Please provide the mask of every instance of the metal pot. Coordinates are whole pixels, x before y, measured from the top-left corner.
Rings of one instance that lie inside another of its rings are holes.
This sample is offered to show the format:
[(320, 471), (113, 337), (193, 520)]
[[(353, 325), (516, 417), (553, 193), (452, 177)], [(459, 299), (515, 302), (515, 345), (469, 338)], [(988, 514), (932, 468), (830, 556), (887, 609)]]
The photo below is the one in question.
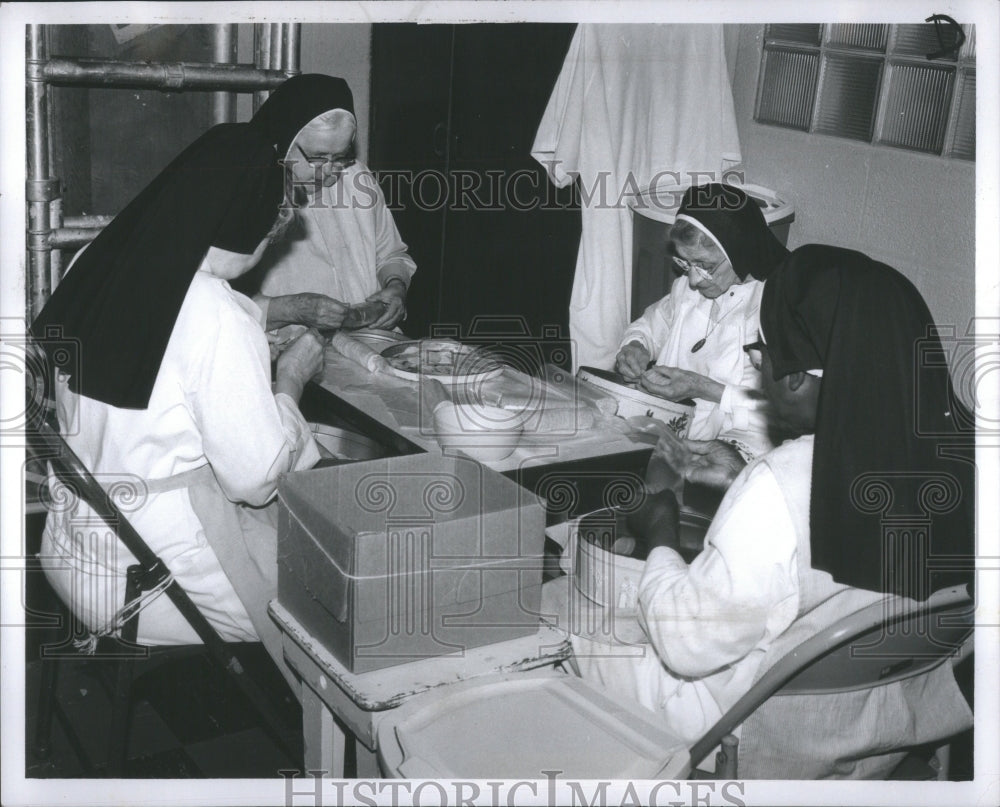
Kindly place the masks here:
[[(600, 606), (614, 606), (619, 614), (633, 611), (636, 606), (639, 584), (650, 548), (647, 538), (634, 527), (638, 524), (649, 523), (650, 519), (636, 518), (636, 512), (613, 508), (604, 508), (581, 517), (577, 529), (574, 566), (574, 582), (579, 592)], [(699, 513), (681, 508), (680, 516), (680, 554), (689, 562), (701, 552), (710, 519)]]
[(387, 455), (387, 451), (382, 445), (359, 433), (322, 424), (311, 423), (310, 427), (322, 455), (328, 459), (356, 460), (354, 461), (377, 459)]

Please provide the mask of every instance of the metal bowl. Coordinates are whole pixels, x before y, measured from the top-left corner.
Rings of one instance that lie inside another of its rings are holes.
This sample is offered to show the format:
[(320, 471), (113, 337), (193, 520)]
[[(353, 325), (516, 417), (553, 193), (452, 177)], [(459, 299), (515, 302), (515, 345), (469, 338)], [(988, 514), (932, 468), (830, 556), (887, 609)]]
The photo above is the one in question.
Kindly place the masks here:
[[(642, 535), (637, 525), (655, 522), (655, 518), (644, 518), (642, 511), (626, 511), (619, 508), (604, 508), (581, 517), (578, 522), (574, 566), (574, 582), (580, 593), (599, 605), (615, 607), (619, 613), (629, 613), (636, 608), (639, 581), (652, 546), (646, 535)], [(711, 520), (700, 513), (682, 508), (680, 514), (680, 553), (688, 563), (702, 551), (705, 536)], [(648, 504), (655, 504), (655, 497)]]
[(353, 339), (364, 344), (376, 352), (380, 352), (387, 347), (401, 341), (407, 341), (408, 337), (397, 331), (384, 330), (380, 329), (363, 328), (351, 331), (349, 335)]
[(389, 362), (391, 375), (408, 380), (419, 380), (423, 376), (433, 377), (445, 385), (483, 381), (499, 374), (502, 370), (502, 365), (497, 358), (480, 346), (466, 345), (451, 339), (436, 339), (428, 338), (397, 343), (382, 350), (381, 355)]
[[(652, 547), (649, 535), (643, 533), (644, 526), (650, 520), (644, 511), (655, 499), (638, 510), (626, 511), (616, 508), (604, 508), (581, 517), (579, 523), (580, 534), (583, 539), (605, 551), (644, 562)], [(705, 536), (711, 520), (700, 513), (682, 508), (680, 514), (680, 554), (689, 562), (702, 550)]]
[(352, 460), (356, 461), (376, 459), (386, 456), (386, 450), (382, 445), (359, 433), (322, 424), (311, 423), (310, 427), (321, 454), (326, 459)]

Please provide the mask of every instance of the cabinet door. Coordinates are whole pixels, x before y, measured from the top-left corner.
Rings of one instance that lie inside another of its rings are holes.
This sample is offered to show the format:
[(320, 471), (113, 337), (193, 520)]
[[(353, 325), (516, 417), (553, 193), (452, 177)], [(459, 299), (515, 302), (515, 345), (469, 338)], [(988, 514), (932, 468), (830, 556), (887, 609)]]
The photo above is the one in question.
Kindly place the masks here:
[(575, 29), (572, 24), (381, 25), (373, 25), (371, 164), (379, 175), (402, 235), (419, 267), (408, 299), (409, 316), (404, 329), (412, 336), (424, 336), (437, 327), (468, 336), (475, 318), (480, 322), (522, 320), (521, 334), (540, 335), (543, 325), (568, 333), (568, 306), (580, 230), (580, 215), (571, 190), (559, 191), (550, 184), (543, 168), (529, 156), (533, 140)]
[(452, 136), (450, 168), (454, 199), (448, 213), (442, 282), (441, 320), (468, 333), (473, 318), (522, 319), (531, 335), (540, 335), (544, 326), (554, 326), (568, 334), (568, 307), (580, 231), (580, 214), (570, 189), (559, 192), (548, 180), (544, 168), (531, 157), (531, 146), (575, 28), (570, 24), (485, 24), (456, 26), (452, 83)]
[(437, 191), (446, 184), (449, 100), (453, 25), (375, 24), (372, 28), (372, 70), (371, 115), (369, 138), (370, 166), (376, 172), (399, 231), (418, 267), (408, 295), (408, 317), (402, 328), (413, 337), (427, 335), (438, 314), (446, 198)]

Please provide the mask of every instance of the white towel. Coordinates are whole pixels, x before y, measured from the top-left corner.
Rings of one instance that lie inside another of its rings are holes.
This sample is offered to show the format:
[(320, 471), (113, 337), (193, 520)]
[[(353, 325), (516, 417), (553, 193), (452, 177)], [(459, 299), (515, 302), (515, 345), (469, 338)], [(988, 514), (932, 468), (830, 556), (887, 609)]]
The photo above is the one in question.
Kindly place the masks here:
[(687, 24), (639, 25), (579, 25), (534, 140), (532, 156), (545, 166), (553, 183), (563, 188), (579, 177), (582, 194), (582, 234), (570, 307), (570, 330), (574, 345), (574, 364), (611, 368), (620, 338), (628, 322), (632, 263), (632, 221), (628, 204), (630, 195), (649, 186), (661, 172), (681, 172), (681, 184), (688, 184), (695, 172), (703, 172), (695, 184), (708, 181), (741, 160), (730, 82), (726, 65), (722, 25)]

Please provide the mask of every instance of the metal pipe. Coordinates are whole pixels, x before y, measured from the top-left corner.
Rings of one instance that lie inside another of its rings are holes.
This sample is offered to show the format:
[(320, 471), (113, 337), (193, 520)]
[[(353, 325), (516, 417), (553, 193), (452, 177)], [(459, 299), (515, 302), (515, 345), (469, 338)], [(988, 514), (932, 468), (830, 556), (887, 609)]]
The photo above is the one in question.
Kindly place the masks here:
[(28, 211), (27, 244), (28, 274), (26, 279), (29, 320), (34, 320), (51, 294), (51, 253), (48, 241), (50, 230), (49, 203), (54, 196), (54, 180), (49, 179), (47, 87), (43, 75), (46, 57), (45, 26), (27, 25), (27, 43), (26, 78), (27, 168), (26, 196)]
[[(50, 253), (50, 278), (51, 288), (55, 288), (61, 280), (63, 275), (63, 270), (62, 251), (54, 248)], [(62, 228), (62, 214), (63, 202), (62, 198), (55, 198), (50, 205), (50, 226), (51, 232), (55, 232)]]
[[(271, 47), (270, 34), (271, 30), (269, 24), (258, 23), (254, 25), (254, 63), (258, 69), (267, 68), (270, 64), (270, 58)], [(268, 94), (266, 90), (262, 90), (258, 87), (254, 93), (253, 111), (255, 114), (266, 99)]]
[(89, 243), (97, 237), (102, 230), (98, 228), (61, 227), (50, 231), (47, 236), (47, 243), (50, 249), (76, 249)]
[[(213, 26), (213, 58), (215, 63), (226, 64), (231, 64), (235, 62), (235, 36), (236, 26), (232, 24), (220, 24)], [(235, 120), (235, 112), (236, 100), (234, 94), (227, 92), (216, 92), (213, 96), (213, 122), (218, 123), (227, 123)]]
[(88, 216), (68, 216), (63, 218), (62, 226), (69, 228), (102, 229), (114, 219), (114, 215), (92, 215)]
[(270, 58), (267, 66), (271, 69), (280, 69), (283, 61), (283, 48), (285, 43), (284, 34), (285, 24), (273, 23), (270, 26)]
[(301, 24), (287, 24), (287, 42), (284, 54), (284, 63), (282, 67), (284, 73), (289, 76), (300, 74), (300, 65), (301, 47), (300, 42)]
[(214, 64), (179, 62), (167, 63), (135, 63), (108, 60), (53, 58), (43, 66), (43, 79), (58, 85), (80, 85), (99, 88), (153, 88), (165, 91), (187, 90), (222, 90), (230, 92), (248, 92), (258, 90), (262, 86), (273, 88), (281, 84), (287, 77), (279, 71), (234, 64)]

